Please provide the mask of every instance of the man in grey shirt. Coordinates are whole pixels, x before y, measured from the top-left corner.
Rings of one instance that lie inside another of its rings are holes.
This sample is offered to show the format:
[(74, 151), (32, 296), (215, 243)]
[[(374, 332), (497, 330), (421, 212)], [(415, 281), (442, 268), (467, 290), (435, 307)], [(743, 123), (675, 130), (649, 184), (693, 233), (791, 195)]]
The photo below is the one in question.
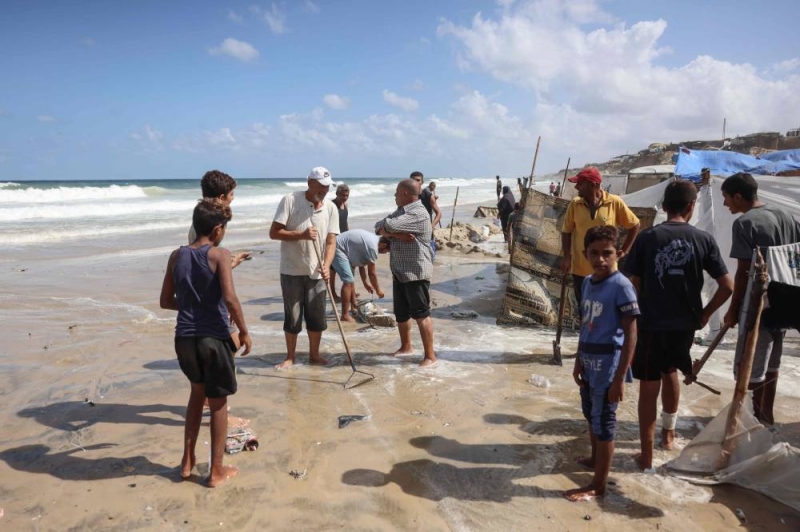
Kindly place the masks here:
[(354, 279), (353, 271), (357, 266), (365, 288), (370, 294), (375, 293), (379, 298), (383, 298), (384, 294), (379, 285), (376, 270), (376, 265), (378, 253), (389, 253), (389, 239), (361, 229), (354, 229), (339, 234), (336, 238), (336, 252), (331, 267), (342, 279), (341, 299), (342, 307), (342, 320), (350, 322), (356, 321), (350, 314), (351, 303), (354, 298)]
[(390, 238), (390, 263), (393, 279), (393, 289), (394, 309), (401, 341), (400, 349), (395, 352), (395, 356), (412, 353), (410, 319), (414, 319), (418, 325), (424, 349), (424, 359), (419, 366), (428, 367), (437, 362), (433, 346), (433, 327), (430, 315), (430, 300), (429, 289), (433, 268), (430, 242), (432, 229), (430, 216), (419, 199), (419, 187), (413, 179), (405, 179), (397, 185), (395, 199), (398, 209), (375, 225), (376, 234)]
[[(743, 213), (734, 221), (732, 229), (732, 243), (730, 257), (738, 260), (734, 283), (734, 289), (729, 308), (724, 318), (725, 325), (732, 327), (737, 324), (747, 285), (749, 272), (754, 248), (777, 246), (800, 242), (800, 224), (787, 212), (775, 206), (766, 204), (759, 200), (757, 193), (758, 184), (749, 173), (737, 173), (726, 179), (721, 188), (726, 205), (732, 214)], [(774, 424), (773, 411), (785, 329), (768, 329), (762, 326), (759, 330), (749, 387), (753, 392), (754, 413), (761, 423)], [(734, 366), (735, 375), (743, 353), (744, 341), (739, 341)]]

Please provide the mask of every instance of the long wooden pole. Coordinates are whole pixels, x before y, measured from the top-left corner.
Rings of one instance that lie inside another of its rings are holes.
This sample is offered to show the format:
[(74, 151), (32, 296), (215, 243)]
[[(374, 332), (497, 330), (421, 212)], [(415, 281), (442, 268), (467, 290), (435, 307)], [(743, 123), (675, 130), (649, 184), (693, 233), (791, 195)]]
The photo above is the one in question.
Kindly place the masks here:
[(750, 379), (752, 371), (755, 348), (758, 338), (758, 332), (763, 304), (763, 295), (765, 291), (767, 280), (767, 270), (766, 265), (759, 251), (755, 249), (752, 265), (751, 275), (753, 279), (750, 301), (744, 322), (738, 325), (746, 328), (747, 334), (742, 358), (739, 366), (735, 390), (726, 421), (725, 434), (722, 444), (722, 453), (716, 465), (717, 471), (727, 467), (738, 442), (738, 437), (741, 426), (741, 414), (747, 394)]
[(560, 187), (558, 197), (560, 197), (563, 193), (568, 174), (568, 172), (571, 160), (571, 157), (568, 157), (568, 161), (565, 169), (564, 176), (562, 180), (561, 189)]
[(455, 198), (453, 210), (450, 227), (449, 242), (452, 242), (452, 236), (454, 224), (454, 220), (455, 216), (458, 197), (460, 187), (457, 187), (457, 190)]
[(534, 179), (536, 163), (537, 161), (539, 149), (541, 141), (541, 135), (538, 138), (534, 156), (534, 159), (532, 164), (532, 168), (528, 183), (528, 190), (532, 187)]

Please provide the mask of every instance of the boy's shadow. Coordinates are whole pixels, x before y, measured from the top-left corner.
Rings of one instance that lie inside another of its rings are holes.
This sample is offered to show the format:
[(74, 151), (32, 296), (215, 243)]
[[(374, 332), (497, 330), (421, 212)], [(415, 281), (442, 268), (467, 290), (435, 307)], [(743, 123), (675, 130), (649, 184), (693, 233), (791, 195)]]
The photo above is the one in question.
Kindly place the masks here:
[(184, 426), (185, 407), (161, 404), (145, 405), (136, 405), (105, 403), (98, 403), (93, 406), (89, 403), (78, 401), (68, 401), (40, 407), (34, 407), (23, 409), (16, 414), (20, 417), (32, 418), (43, 425), (62, 430), (73, 431), (89, 427), (97, 423), (126, 423), (152, 425)]
[(87, 446), (82, 449), (77, 448), (51, 454), (49, 446), (34, 444), (0, 451), (0, 459), (13, 469), (29, 473), (46, 474), (64, 480), (77, 481), (111, 479), (132, 476), (151, 475), (160, 476), (176, 482), (180, 480), (177, 469), (154, 463), (141, 455), (128, 458), (108, 457), (94, 459), (72, 456), (76, 453), (112, 447), (116, 444), (99, 444)]

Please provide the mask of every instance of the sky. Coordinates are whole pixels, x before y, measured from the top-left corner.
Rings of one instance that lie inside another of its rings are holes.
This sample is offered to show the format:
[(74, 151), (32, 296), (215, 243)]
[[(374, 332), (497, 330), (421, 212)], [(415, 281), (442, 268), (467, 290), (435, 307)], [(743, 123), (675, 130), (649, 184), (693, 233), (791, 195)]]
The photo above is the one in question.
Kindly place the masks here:
[(562, 169), (570, 157), (573, 167), (637, 151), (654, 142), (721, 138), (723, 118), (729, 135), (800, 128), (800, 35), (789, 22), (800, 17), (800, 2), (793, 0), (740, 1), (550, 0), (296, 0), (279, 2), (3, 0), (0, 17), (0, 181), (199, 178), (207, 169), (218, 168), (238, 178), (297, 177), (322, 164), (336, 177), (399, 177), (418, 169), (431, 177), (523, 176), (530, 173), (537, 137), (542, 136), (536, 174)]

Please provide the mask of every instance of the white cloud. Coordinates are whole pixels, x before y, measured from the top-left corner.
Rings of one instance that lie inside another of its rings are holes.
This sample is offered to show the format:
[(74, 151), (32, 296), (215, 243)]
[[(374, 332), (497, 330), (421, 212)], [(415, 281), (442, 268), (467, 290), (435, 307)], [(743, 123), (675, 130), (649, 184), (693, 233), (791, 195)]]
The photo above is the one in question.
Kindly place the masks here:
[[(780, 63), (778, 79), (766, 79), (752, 65), (731, 63), (700, 55), (685, 65), (674, 67), (661, 66), (660, 58), (671, 51), (659, 44), (668, 27), (665, 20), (641, 21), (628, 25), (603, 12), (600, 0), (520, 0), (502, 3), (504, 7), (493, 16), (475, 15), (467, 26), (444, 20), (436, 30), (440, 37), (453, 39), (456, 44), (457, 64), (465, 70), (487, 73), (495, 79), (528, 89), (533, 103), (533, 116), (525, 121), (529, 130), (540, 132), (563, 153), (580, 149), (581, 156), (599, 160), (616, 154), (624, 147), (645, 145), (650, 142), (688, 140), (694, 138), (717, 138), (724, 117), (742, 133), (762, 129), (774, 130), (789, 127), (788, 120), (800, 115), (800, 99), (793, 96), (800, 77), (792, 73), (800, 63), (790, 60)], [(484, 105), (473, 95), (457, 104), (461, 112), (486, 122), (491, 113), (480, 115), (481, 108), (489, 110), (492, 104)], [(510, 114), (495, 107), (493, 122), (501, 121)]]
[(258, 50), (248, 43), (231, 38), (226, 38), (218, 47), (210, 48), (209, 53), (214, 56), (226, 55), (243, 62), (249, 62), (258, 59), (259, 55)]
[(420, 44), (424, 45), (428, 45), (432, 42), (427, 38), (425, 37), (421, 37), (420, 40)]
[(800, 58), (793, 58), (786, 60), (782, 61), (774, 65), (771, 70), (776, 71), (780, 73), (784, 73), (791, 72), (795, 70), (800, 69)]
[(172, 142), (172, 148), (177, 151), (193, 153), (203, 153), (223, 151), (246, 152), (259, 152), (269, 145), (269, 127), (260, 122), (254, 122), (250, 126), (235, 130), (229, 127), (223, 127), (213, 130), (206, 130), (180, 136)]
[(315, 3), (310, 0), (305, 0), (303, 7), (303, 10), (308, 13), (317, 14), (321, 11), (319, 6)]
[(418, 109), (419, 105), (418, 101), (412, 98), (402, 97), (391, 91), (384, 89), (382, 94), (385, 102), (392, 106), (408, 112), (416, 111)]
[(351, 103), (349, 99), (345, 97), (340, 96), (336, 94), (329, 94), (324, 96), (323, 101), (329, 108), (337, 110), (341, 110), (349, 108)]
[(280, 34), (285, 33), (289, 30), (286, 25), (286, 13), (273, 3), (269, 9), (264, 9), (258, 6), (252, 6), (251, 11), (263, 19), (274, 34)]
[(37, 117), (38, 121), (44, 123), (51, 122), (55, 122), (56, 120), (55, 116), (49, 115), (38, 115)]
[(228, 19), (238, 24), (242, 24), (244, 23), (244, 19), (242, 15), (230, 9), (228, 11)]
[(425, 84), (419, 79), (415, 79), (410, 87), (414, 90), (421, 90), (425, 89)]

